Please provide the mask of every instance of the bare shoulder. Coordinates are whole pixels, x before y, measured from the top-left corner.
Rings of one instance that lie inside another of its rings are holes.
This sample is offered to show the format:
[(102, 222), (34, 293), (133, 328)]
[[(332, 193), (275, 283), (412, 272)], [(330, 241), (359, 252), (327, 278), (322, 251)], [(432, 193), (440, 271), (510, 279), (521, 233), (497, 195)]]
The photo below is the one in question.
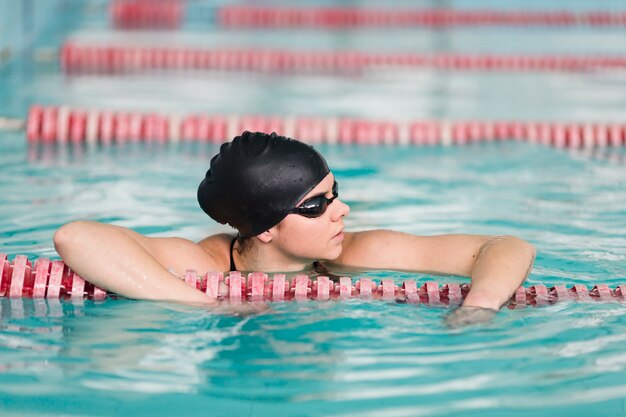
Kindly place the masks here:
[(221, 270), (227, 270), (230, 266), (230, 246), (234, 236), (224, 233), (210, 236), (197, 243), (200, 247), (214, 259), (219, 265), (223, 266)]
[(389, 249), (396, 250), (398, 247), (390, 248), (390, 246), (396, 246), (396, 244), (406, 244), (408, 240), (416, 238), (416, 236), (409, 235), (405, 233), (389, 230), (377, 229), (379, 230), (373, 230), (353, 232), (344, 232), (343, 250), (340, 256), (336, 259), (332, 261), (333, 264), (351, 266), (364, 266), (364, 260), (370, 257), (377, 252), (379, 256), (383, 253), (387, 253)]
[(154, 257), (160, 264), (171, 271), (176, 274), (182, 274), (188, 269), (193, 269), (200, 273), (213, 270), (220, 271), (228, 269), (228, 259), (224, 260), (224, 256), (228, 256), (228, 249), (225, 238), (217, 235), (205, 239), (197, 243), (187, 239), (177, 237), (159, 238), (149, 238), (142, 236), (138, 240)]

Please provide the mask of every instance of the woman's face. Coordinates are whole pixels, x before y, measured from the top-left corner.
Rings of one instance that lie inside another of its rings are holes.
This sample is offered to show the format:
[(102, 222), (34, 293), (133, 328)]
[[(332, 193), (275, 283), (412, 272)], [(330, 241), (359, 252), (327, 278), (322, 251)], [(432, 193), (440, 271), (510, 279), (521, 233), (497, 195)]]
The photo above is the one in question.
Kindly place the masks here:
[[(337, 197), (320, 217), (310, 218), (297, 214), (289, 214), (276, 226), (275, 243), (278, 249), (288, 256), (300, 258), (307, 261), (316, 260), (329, 260), (336, 259), (342, 253), (343, 231), (344, 227), (343, 217), (349, 214), (350, 208)], [(324, 194), (328, 198), (333, 197), (332, 190), (335, 179), (333, 174), (329, 173), (314, 189), (298, 202), (297, 206), (312, 197)]]

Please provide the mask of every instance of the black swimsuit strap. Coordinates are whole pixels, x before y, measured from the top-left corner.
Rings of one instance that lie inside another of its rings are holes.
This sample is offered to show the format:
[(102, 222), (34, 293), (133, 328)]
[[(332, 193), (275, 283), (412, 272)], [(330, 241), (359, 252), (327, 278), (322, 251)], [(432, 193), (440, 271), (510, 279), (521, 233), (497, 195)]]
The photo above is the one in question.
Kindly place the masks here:
[(237, 239), (236, 237), (232, 239), (230, 247), (230, 267), (229, 271), (235, 271), (237, 270), (235, 265), (234, 260), (233, 252), (235, 243)]
[[(327, 276), (332, 279), (338, 280), (339, 276), (333, 274), (328, 271), (328, 269), (317, 261), (313, 262), (313, 269), (317, 274)], [(237, 238), (236, 237), (232, 239), (230, 246), (230, 271), (237, 271), (234, 260), (233, 252), (234, 250), (234, 246), (236, 242)]]
[(323, 265), (320, 262), (316, 261), (314, 262), (313, 263), (313, 268), (316, 273), (322, 276), (326, 276), (335, 281), (339, 281), (340, 276), (336, 275), (332, 273)]

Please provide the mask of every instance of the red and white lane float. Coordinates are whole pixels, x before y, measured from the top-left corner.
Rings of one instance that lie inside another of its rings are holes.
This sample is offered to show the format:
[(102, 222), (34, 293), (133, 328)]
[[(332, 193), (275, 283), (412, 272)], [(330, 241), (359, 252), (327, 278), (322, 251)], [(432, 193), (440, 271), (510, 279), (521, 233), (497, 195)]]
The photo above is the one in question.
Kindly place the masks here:
[(164, 143), (169, 142), (192, 141), (222, 143), (245, 131), (273, 132), (314, 144), (319, 143), (373, 145), (458, 145), (509, 140), (525, 141), (563, 148), (622, 147), (626, 141), (626, 123), (493, 121), (440, 121), (432, 120), (403, 122), (384, 120), (372, 120), (352, 118), (292, 117), (257, 116), (190, 115), (147, 113), (69, 108), (64, 106), (32, 106), (26, 122), (26, 135), (29, 143), (67, 143), (110, 144), (142, 141)]
[[(378, 9), (349, 6), (310, 7), (260, 6), (246, 4), (219, 7), (215, 11), (217, 24), (225, 27), (240, 28), (324, 28), (385, 27), (424, 27), (431, 28), (455, 26), (578, 26), (626, 26), (626, 12), (602, 10), (574, 12), (563, 10), (467, 10), (444, 8), (423, 9), (413, 8)], [(181, 26), (185, 17), (185, 0), (112, 0), (110, 4), (110, 16), (115, 27), (136, 29), (147, 28), (173, 29)]]
[(568, 26), (626, 26), (626, 12), (618, 11), (586, 11), (576, 12), (563, 10), (466, 10), (445, 8), (431, 9), (400, 8), (390, 9), (378, 9), (348, 6), (344, 7), (289, 7), (273, 6), (233, 5), (220, 8), (217, 14), (217, 21), (221, 26), (235, 28), (320, 28), (324, 29), (335, 28), (376, 27), (424, 27), (431, 28), (457, 26)]
[(185, 12), (185, 1), (181, 0), (112, 0), (109, 5), (109, 10), (112, 22), (115, 27), (123, 29), (175, 29), (181, 26)]
[[(209, 298), (218, 301), (243, 302), (270, 302), (314, 300), (321, 301), (348, 299), (396, 300), (414, 304), (453, 306), (460, 305), (470, 289), (468, 284), (447, 283), (442, 285), (433, 281), (417, 282), (413, 280), (405, 280), (399, 284), (390, 278), (377, 281), (367, 278), (354, 280), (348, 277), (340, 277), (336, 282), (323, 275), (312, 279), (306, 275), (296, 275), (290, 280), (283, 274), (275, 274), (271, 277), (261, 272), (250, 273), (247, 277), (238, 272), (230, 272), (226, 276), (219, 272), (208, 272), (202, 275), (192, 270), (187, 270), (182, 279), (189, 285), (207, 294)], [(25, 256), (18, 255), (10, 262), (5, 254), (0, 254), (0, 297), (17, 298), (90, 299), (101, 300), (114, 295), (88, 282), (72, 271), (61, 261), (53, 261), (41, 257), (32, 262)], [(539, 285), (518, 288), (509, 301), (508, 308), (515, 308), (552, 304), (559, 301), (575, 301), (626, 302), (626, 284), (611, 288), (605, 284), (596, 284), (590, 288), (585, 285), (577, 284), (571, 286), (557, 285), (550, 287)]]
[(428, 68), (463, 71), (468, 70), (491, 71), (563, 71), (626, 70), (626, 56), (583, 56), (468, 54), (446, 53), (379, 53), (356, 51), (335, 51), (321, 52), (262, 49), (203, 49), (188, 47), (143, 46), (92, 44), (83, 44), (67, 41), (60, 50), (60, 64), (63, 71), (69, 74), (97, 73), (102, 74), (117, 74), (156, 70), (199, 70), (244, 71), (288, 73), (357, 73), (368, 68)]

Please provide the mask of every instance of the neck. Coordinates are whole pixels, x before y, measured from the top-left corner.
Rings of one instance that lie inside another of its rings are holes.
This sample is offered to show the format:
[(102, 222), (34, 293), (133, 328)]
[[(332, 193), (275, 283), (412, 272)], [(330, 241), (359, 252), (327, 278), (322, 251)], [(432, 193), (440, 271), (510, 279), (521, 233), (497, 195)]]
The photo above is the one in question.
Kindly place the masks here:
[(256, 271), (267, 272), (292, 272), (301, 271), (308, 267), (314, 260), (299, 258), (295, 258), (278, 250), (270, 243), (265, 243), (255, 242), (250, 248), (241, 254), (237, 251), (238, 243), (235, 243), (233, 254), (234, 260), (238, 270), (250, 272)]

